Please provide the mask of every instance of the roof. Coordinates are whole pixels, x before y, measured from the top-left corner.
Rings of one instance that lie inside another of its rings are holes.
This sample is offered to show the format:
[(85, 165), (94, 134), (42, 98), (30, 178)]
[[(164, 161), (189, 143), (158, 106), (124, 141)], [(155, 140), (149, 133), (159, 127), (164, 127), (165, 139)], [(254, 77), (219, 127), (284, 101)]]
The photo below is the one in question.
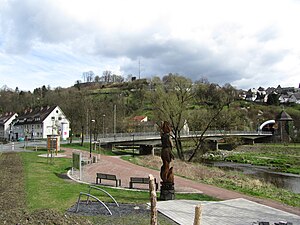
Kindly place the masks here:
[(13, 112), (8, 112), (0, 114), (0, 125), (4, 125), (9, 119), (15, 115), (15, 113)]
[(278, 116), (277, 115), (276, 120), (281, 121), (293, 121), (292, 117), (287, 113), (283, 110), (282, 110)]
[(297, 93), (293, 93), (293, 94), (297, 100), (300, 100), (300, 92), (295, 92)]
[(266, 90), (262, 87), (259, 87), (258, 90), (260, 91), (264, 91)]
[(23, 113), (18, 116), (17, 121), (15, 124), (16, 125), (29, 124), (39, 124), (43, 122), (47, 117), (57, 106), (51, 106), (53, 107), (48, 106), (46, 107), (42, 107), (34, 109), (26, 109)]
[(147, 117), (145, 116), (136, 116), (132, 119), (135, 121), (141, 121), (145, 119)]

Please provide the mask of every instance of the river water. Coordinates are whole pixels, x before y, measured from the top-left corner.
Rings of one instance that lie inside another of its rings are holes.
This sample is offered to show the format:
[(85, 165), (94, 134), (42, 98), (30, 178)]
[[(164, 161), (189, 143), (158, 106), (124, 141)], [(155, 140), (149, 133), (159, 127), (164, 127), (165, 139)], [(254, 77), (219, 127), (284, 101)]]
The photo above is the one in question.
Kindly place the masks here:
[(207, 164), (211, 166), (220, 167), (218, 168), (234, 170), (243, 172), (243, 173), (257, 178), (273, 184), (277, 187), (279, 188), (283, 188), (291, 191), (295, 193), (300, 193), (300, 175), (293, 174), (287, 173), (283, 173), (277, 172), (267, 167), (259, 166), (254, 166), (249, 164), (245, 164), (228, 162), (208, 162)]

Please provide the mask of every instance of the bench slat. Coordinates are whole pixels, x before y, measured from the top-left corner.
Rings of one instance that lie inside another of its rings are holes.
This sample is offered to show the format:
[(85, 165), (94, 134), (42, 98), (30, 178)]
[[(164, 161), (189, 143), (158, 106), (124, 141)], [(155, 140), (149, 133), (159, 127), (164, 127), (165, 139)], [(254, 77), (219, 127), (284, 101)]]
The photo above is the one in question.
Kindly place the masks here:
[(149, 178), (145, 178), (135, 177), (131, 177), (130, 180), (131, 182), (136, 183), (149, 183)]
[[(149, 184), (150, 179), (149, 178), (139, 177), (130, 177), (129, 188), (133, 188), (133, 184), (135, 183), (144, 184)], [(158, 190), (158, 185), (156, 181), (156, 179), (154, 180), (155, 182), (156, 190)]]
[(97, 174), (96, 179), (96, 184), (98, 184), (98, 179), (101, 184), (101, 179), (111, 180), (116, 181), (116, 188), (118, 185), (121, 186), (121, 180), (119, 179), (117, 179), (116, 175), (109, 174), (97, 173), (96, 176)]

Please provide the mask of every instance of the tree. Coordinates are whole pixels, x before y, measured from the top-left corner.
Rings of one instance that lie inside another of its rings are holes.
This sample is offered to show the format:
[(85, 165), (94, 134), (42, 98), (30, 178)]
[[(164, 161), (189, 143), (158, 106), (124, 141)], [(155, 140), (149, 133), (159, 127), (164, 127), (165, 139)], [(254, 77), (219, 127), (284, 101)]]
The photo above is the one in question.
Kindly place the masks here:
[(103, 71), (103, 79), (105, 83), (108, 83), (112, 82), (112, 71), (106, 70), (107, 71)]
[[(197, 87), (195, 98), (196, 104), (200, 108), (197, 110), (193, 110), (190, 123), (192, 126), (193, 130), (201, 131), (200, 135), (195, 138), (195, 147), (192, 152), (192, 153), (187, 161), (191, 161), (198, 153), (204, 154), (206, 150), (205, 145), (205, 134), (211, 126), (223, 125), (221, 121), (221, 117), (223, 109), (228, 109), (230, 104), (236, 98), (236, 93), (234, 89), (231, 85), (227, 85), (222, 88), (215, 84), (207, 84), (199, 83)], [(225, 121), (228, 118), (224, 117)]]
[(81, 82), (81, 80), (77, 80), (75, 84), (74, 83), (74, 87), (76, 87), (80, 92), (81, 86), (80, 88)]
[(191, 80), (179, 75), (175, 74), (176, 75), (170, 74), (163, 78), (163, 83), (161, 84), (158, 83), (156, 87), (156, 91), (152, 93), (151, 101), (154, 107), (154, 116), (159, 119), (159, 125), (161, 121), (168, 121), (171, 126), (178, 157), (183, 160), (185, 159), (182, 146), (180, 132), (183, 128), (184, 122), (187, 118), (188, 111), (188, 107), (191, 101), (194, 96), (194, 93), (192, 88), (192, 84)]
[(94, 77), (95, 75), (93, 71), (89, 71), (87, 72), (83, 72), (83, 76), (84, 82), (93, 82), (94, 81)]
[(98, 83), (102, 80), (101, 79), (97, 74), (94, 79), (95, 82)]
[[(74, 134), (79, 133), (81, 134), (81, 145), (83, 145), (84, 137), (84, 133), (86, 125), (86, 107), (87, 109), (86, 102), (87, 104), (86, 97), (86, 93), (83, 91), (79, 91), (78, 89), (72, 88), (61, 93), (61, 97), (60, 98), (64, 100), (59, 104), (58, 104), (62, 110), (63, 110), (70, 122), (70, 143), (72, 142), (72, 138)], [(57, 101), (56, 104), (58, 103)]]
[(280, 103), (279, 99), (279, 95), (275, 93), (270, 94), (268, 95), (267, 104), (270, 105), (274, 105), (278, 106)]

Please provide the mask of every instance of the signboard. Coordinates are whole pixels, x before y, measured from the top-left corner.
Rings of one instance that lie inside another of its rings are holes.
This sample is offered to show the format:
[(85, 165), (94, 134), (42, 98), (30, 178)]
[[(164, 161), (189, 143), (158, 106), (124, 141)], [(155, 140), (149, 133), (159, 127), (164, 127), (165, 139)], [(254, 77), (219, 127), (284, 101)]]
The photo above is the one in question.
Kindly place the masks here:
[(79, 180), (81, 180), (81, 172), (82, 174), (81, 167), (81, 162), (82, 158), (81, 160), (82, 156), (81, 153), (77, 153), (73, 152), (72, 157), (72, 172), (74, 168), (75, 169), (78, 169), (79, 171)]
[(61, 131), (61, 136), (63, 140), (67, 140), (65, 139), (69, 138), (69, 125), (66, 123), (62, 123), (61, 125), (61, 129), (60, 133)]

